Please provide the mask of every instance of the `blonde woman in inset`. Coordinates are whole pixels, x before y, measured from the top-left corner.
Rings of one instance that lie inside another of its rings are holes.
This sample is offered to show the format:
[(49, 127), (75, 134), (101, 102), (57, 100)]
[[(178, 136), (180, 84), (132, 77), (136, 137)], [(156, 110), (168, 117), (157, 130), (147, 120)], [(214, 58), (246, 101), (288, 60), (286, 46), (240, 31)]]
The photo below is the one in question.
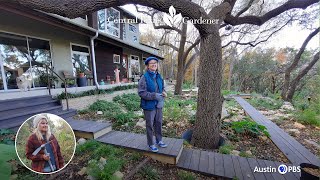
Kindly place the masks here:
[(32, 161), (31, 165), (33, 170), (38, 172), (47, 173), (59, 170), (64, 166), (64, 160), (61, 154), (60, 147), (57, 140), (53, 134), (51, 134), (50, 128), (48, 124), (48, 118), (43, 115), (38, 115), (33, 119), (34, 132), (29, 137), (26, 146), (26, 157)]

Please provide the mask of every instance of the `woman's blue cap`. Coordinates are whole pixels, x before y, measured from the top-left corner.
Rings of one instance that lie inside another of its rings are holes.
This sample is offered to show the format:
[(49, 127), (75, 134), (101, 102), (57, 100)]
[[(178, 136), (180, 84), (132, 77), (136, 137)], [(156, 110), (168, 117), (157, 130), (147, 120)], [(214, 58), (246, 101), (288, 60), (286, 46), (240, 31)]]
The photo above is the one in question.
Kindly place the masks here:
[(151, 57), (148, 57), (145, 61), (145, 65), (148, 65), (149, 61), (154, 60), (156, 60), (158, 63), (159, 59), (158, 58), (150, 56)]

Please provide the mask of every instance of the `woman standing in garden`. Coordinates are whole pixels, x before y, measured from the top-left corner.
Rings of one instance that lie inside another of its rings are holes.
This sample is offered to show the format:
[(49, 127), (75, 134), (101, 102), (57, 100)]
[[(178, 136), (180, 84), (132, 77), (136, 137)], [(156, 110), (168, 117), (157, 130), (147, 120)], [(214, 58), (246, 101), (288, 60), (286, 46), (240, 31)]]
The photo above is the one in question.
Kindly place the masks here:
[[(167, 95), (164, 88), (164, 82), (158, 70), (158, 62), (159, 60), (155, 57), (148, 57), (145, 61), (146, 71), (139, 81), (138, 89), (138, 93), (141, 98), (141, 103), (140, 105), (143, 110), (144, 114), (144, 119), (146, 120), (147, 142), (150, 150), (154, 152), (158, 152), (157, 146), (164, 148), (168, 146), (162, 141), (162, 123), (163, 117), (162, 110), (164, 103), (164, 99)], [(156, 137), (156, 142), (154, 142), (153, 135), (153, 129)]]

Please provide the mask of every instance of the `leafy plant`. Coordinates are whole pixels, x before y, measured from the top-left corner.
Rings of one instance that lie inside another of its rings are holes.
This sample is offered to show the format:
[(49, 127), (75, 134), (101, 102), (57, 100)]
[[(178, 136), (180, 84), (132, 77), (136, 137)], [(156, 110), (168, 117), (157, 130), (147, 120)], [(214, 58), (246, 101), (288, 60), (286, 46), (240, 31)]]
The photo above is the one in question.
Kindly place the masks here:
[(116, 109), (121, 109), (121, 107), (116, 103), (103, 100), (97, 100), (96, 102), (89, 106), (89, 110), (94, 111), (114, 111)]
[(251, 157), (253, 156), (249, 154), (244, 151), (241, 151), (239, 154), (239, 156), (249, 158), (247, 157)]
[(277, 100), (269, 98), (260, 98), (256, 97), (258, 98), (252, 98), (247, 101), (253, 106), (257, 108), (262, 108), (272, 110), (279, 109), (282, 105), (283, 104), (282, 100)]
[(299, 122), (303, 123), (304, 124), (312, 125), (316, 126), (320, 126), (320, 115), (319, 115), (314, 111), (312, 109), (309, 109), (305, 110), (301, 112), (298, 111), (295, 115), (295, 116)]
[(267, 137), (271, 137), (270, 136), (265, 126), (257, 124), (256, 122), (248, 120), (244, 120), (240, 121), (232, 122), (231, 127), (236, 133), (244, 135), (250, 135), (254, 137), (255, 137), (259, 136), (263, 134), (267, 136)]
[(231, 152), (234, 148), (231, 144), (224, 144), (224, 145), (219, 147), (219, 153), (226, 154), (230, 154)]
[(0, 179), (10, 179), (11, 172), (12, 168), (10, 163), (7, 162), (7, 161), (15, 159), (18, 159), (16, 154), (15, 147), (12, 145), (0, 144), (1, 153), (0, 154)]
[(178, 179), (181, 180), (194, 180), (197, 178), (195, 177), (194, 176), (191, 172), (184, 171), (179, 171), (178, 174)]
[(156, 180), (160, 179), (160, 177), (156, 169), (155, 169), (150, 166), (147, 166), (143, 168), (139, 171), (139, 174), (143, 176), (144, 179), (151, 180)]
[(119, 96), (119, 95), (113, 98), (113, 101), (121, 104), (125, 106), (128, 111), (136, 111), (141, 109), (140, 106), (140, 99), (141, 99), (136, 93), (133, 93), (129, 94), (124, 94), (121, 96)]

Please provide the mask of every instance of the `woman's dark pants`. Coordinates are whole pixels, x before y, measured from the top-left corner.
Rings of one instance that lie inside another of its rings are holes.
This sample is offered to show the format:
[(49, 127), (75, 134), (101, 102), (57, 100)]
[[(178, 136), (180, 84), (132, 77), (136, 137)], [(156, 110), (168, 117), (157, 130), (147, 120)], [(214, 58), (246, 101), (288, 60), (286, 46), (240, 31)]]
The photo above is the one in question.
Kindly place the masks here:
[(156, 139), (156, 142), (162, 141), (162, 108), (157, 108), (154, 110), (144, 110), (144, 118), (146, 121), (147, 140), (149, 146), (156, 144), (154, 143), (153, 134), (153, 128), (154, 130), (155, 135)]

